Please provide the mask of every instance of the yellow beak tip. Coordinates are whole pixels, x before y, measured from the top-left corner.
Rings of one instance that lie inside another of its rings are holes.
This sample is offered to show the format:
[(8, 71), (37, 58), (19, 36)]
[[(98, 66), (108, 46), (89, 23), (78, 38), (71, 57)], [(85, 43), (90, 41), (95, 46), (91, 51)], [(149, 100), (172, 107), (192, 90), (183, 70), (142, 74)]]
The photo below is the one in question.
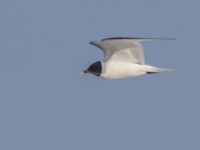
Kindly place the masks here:
[(82, 70), (80, 73), (81, 77), (82, 76), (85, 74)]

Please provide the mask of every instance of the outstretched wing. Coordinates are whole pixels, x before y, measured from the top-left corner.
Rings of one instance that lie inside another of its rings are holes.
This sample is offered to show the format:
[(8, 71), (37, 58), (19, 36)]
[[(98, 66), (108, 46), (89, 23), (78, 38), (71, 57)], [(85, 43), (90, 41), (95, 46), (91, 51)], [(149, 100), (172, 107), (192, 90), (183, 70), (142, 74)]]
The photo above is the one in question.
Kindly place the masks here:
[(111, 38), (109, 39), (103, 39), (102, 41), (98, 41), (90, 42), (90, 44), (94, 45), (99, 48), (104, 52), (104, 60), (106, 61), (111, 60), (127, 62), (133, 63), (144, 64), (144, 57), (143, 48), (141, 44), (140, 43), (139, 39), (125, 39)]
[(174, 40), (174, 38), (138, 38), (122, 37), (119, 37), (115, 38), (107, 38), (100, 41), (96, 41), (92, 42), (89, 43), (99, 48), (103, 51), (104, 55), (104, 60), (106, 61), (110, 60), (117, 61), (129, 62), (130, 63), (144, 64), (144, 53), (143, 48), (141, 43), (142, 41), (157, 40)]

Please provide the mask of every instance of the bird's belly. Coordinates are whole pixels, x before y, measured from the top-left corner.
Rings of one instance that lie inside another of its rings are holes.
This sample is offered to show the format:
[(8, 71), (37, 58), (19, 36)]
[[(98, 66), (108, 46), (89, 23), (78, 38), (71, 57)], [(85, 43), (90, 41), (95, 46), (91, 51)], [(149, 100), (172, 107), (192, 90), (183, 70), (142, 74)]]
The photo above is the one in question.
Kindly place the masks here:
[(143, 68), (142, 65), (129, 63), (109, 63), (111, 64), (106, 64), (106, 68), (104, 73), (102, 73), (101, 77), (108, 79), (118, 79), (122, 78), (138, 76), (146, 74), (146, 73)]

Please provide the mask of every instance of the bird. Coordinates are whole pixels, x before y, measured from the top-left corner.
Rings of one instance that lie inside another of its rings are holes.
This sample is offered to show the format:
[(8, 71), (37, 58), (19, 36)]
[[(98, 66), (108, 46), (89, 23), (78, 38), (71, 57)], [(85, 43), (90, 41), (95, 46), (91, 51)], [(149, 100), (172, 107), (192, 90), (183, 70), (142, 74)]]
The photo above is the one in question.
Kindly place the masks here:
[(144, 53), (142, 42), (156, 40), (175, 40), (175, 38), (147, 38), (127, 37), (114, 37), (110, 38), (106, 38), (99, 41), (95, 41), (89, 42), (91, 45), (95, 46), (104, 52), (104, 59), (100, 61), (98, 61), (92, 64), (85, 70), (81, 72), (81, 75), (88, 74), (88, 73), (105, 79), (121, 79), (131, 77), (135, 77), (144, 75), (149, 74), (153, 74), (168, 71), (174, 71), (174, 69), (168, 69), (160, 68), (150, 65), (145, 64)]

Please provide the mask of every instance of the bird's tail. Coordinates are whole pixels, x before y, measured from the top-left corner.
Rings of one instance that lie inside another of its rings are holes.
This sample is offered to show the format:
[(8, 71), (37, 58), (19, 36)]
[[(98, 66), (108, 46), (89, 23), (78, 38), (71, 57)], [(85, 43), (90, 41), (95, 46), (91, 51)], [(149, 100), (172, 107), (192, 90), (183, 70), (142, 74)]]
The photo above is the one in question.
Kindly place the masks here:
[(146, 73), (149, 74), (157, 73), (162, 72), (171, 72), (176, 70), (174, 69), (164, 68), (160, 68), (151, 66), (147, 66), (147, 68), (145, 69), (147, 69)]

